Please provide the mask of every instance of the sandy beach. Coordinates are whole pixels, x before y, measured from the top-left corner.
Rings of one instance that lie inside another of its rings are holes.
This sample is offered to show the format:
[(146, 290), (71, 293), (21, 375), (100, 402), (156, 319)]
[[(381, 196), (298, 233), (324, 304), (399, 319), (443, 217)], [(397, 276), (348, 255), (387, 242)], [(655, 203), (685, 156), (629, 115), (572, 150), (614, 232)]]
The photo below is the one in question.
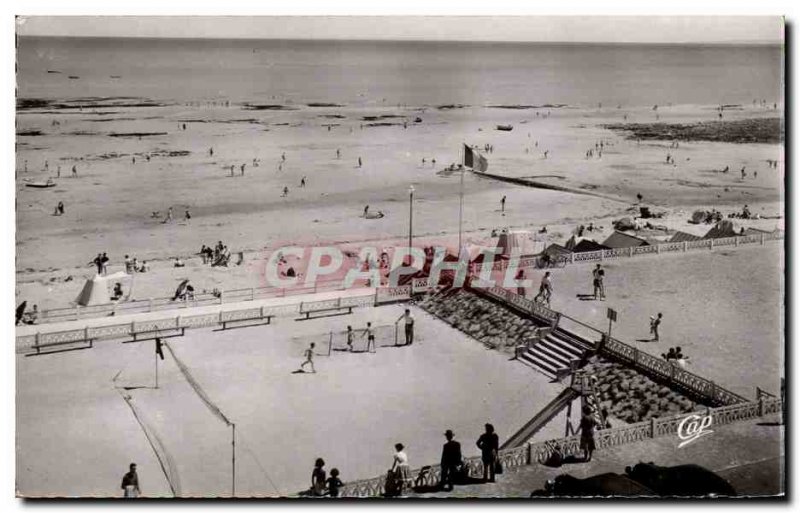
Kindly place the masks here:
[[(535, 230), (547, 225), (548, 235), (538, 237), (540, 249), (550, 242), (563, 243), (580, 223), (602, 226), (599, 242), (612, 232), (611, 221), (623, 215), (641, 193), (644, 203), (668, 213), (658, 224), (702, 235), (709, 226), (687, 224), (693, 209), (714, 207), (727, 214), (748, 205), (751, 211), (772, 219), (750, 220), (742, 224), (769, 230), (783, 227), (783, 216), (783, 145), (680, 141), (678, 149), (669, 141), (637, 141), (602, 126), (614, 123), (653, 123), (656, 115), (650, 108), (493, 108), (474, 106), (447, 108), (380, 105), (311, 107), (294, 103), (277, 110), (254, 110), (244, 105), (177, 105), (125, 107), (142, 100), (82, 101), (82, 109), (46, 107), (18, 110), (18, 133), (42, 133), (17, 136), (17, 298), (48, 308), (69, 306), (94, 268), (89, 263), (98, 252), (108, 252), (112, 270), (121, 270), (124, 254), (149, 262), (152, 273), (137, 276), (133, 298), (168, 296), (182, 277), (191, 276), (196, 287), (209, 289), (261, 286), (259, 260), (270, 250), (287, 244), (356, 246), (407, 240), (409, 185), (414, 185), (414, 244), (441, 243), (457, 246), (459, 173), (442, 172), (446, 166), (460, 161), (462, 143), (494, 146), (486, 155), (492, 174), (528, 178), (584, 191), (595, 196), (525, 187), (467, 174), (464, 178), (464, 241), (494, 245), (490, 230), (504, 227)], [(244, 267), (223, 269), (203, 267), (197, 254), (202, 244), (213, 245), (219, 240), (246, 255)], [(658, 109), (659, 123), (687, 123), (716, 120), (715, 106), (685, 105)], [(725, 111), (725, 120), (773, 118), (779, 115), (770, 107), (745, 105)], [(26, 180), (43, 180), (50, 176), (58, 185), (47, 189), (26, 188)], [(603, 140), (602, 157), (587, 158), (586, 151)], [(364, 219), (364, 206), (386, 214), (382, 219)], [(173, 270), (172, 259), (179, 255), (189, 267)], [(57, 201), (65, 202), (65, 215), (52, 216)], [(173, 207), (174, 222), (161, 223), (169, 207)], [(495, 130), (497, 124), (512, 124), (511, 132)], [(499, 199), (507, 196), (506, 213), (500, 211)], [(778, 160), (777, 170), (768, 166), (767, 160)], [(184, 221), (184, 210), (189, 209), (192, 220)], [(148, 132), (159, 135), (117, 136)], [(664, 163), (669, 153), (675, 164)], [(70, 177), (73, 164), (79, 176)]]

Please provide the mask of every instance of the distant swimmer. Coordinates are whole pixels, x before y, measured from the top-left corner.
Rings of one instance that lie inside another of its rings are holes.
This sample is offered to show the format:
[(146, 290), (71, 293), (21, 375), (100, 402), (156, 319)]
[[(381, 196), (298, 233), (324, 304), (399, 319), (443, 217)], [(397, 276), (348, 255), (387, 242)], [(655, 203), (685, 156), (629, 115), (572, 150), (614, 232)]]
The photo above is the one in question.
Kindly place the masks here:
[(300, 183), (300, 187), (305, 187), (306, 185), (306, 178), (304, 175), (301, 179)]

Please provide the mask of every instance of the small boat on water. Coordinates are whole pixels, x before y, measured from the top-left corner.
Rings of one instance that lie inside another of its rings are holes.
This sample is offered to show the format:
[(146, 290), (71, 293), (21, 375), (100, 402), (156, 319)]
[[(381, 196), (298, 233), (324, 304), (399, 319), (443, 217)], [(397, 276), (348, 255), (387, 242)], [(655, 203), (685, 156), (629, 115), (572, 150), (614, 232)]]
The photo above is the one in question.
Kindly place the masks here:
[(513, 130), (513, 126), (511, 125), (497, 125), (496, 128), (497, 130), (504, 131), (509, 131)]
[(71, 75), (67, 77), (70, 79), (78, 79), (81, 77), (77, 76), (75, 76)]
[(26, 181), (25, 185), (28, 187), (37, 188), (45, 188), (54, 187), (57, 185), (52, 179), (48, 179), (45, 181)]

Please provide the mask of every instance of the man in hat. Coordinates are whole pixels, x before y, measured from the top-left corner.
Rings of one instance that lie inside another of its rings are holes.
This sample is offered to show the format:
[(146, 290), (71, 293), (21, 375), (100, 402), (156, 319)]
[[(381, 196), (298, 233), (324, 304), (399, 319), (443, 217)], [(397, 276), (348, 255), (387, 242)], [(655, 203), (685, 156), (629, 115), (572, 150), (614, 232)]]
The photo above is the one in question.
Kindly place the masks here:
[(452, 491), (454, 477), (457, 473), (459, 468), (462, 464), (462, 456), (460, 443), (454, 440), (454, 434), (452, 430), (447, 429), (444, 434), (447, 440), (443, 447), (441, 459), (441, 479), (440, 486), (445, 490)]

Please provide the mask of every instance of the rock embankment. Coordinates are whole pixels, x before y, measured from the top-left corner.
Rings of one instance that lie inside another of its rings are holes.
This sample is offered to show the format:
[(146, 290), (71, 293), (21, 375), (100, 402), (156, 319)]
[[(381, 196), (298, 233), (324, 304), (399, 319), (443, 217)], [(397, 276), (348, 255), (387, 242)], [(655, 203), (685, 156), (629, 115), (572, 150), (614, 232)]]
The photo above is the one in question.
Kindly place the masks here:
[(482, 343), (489, 348), (513, 352), (514, 347), (535, 339), (535, 323), (516, 314), (512, 311), (466, 290), (460, 289), (427, 296), (416, 305)]
[(601, 408), (605, 408), (610, 415), (628, 423), (633, 423), (661, 417), (665, 417), (696, 410), (699, 404), (664, 385), (660, 384), (630, 368), (594, 356), (585, 368), (597, 378), (596, 386)]

